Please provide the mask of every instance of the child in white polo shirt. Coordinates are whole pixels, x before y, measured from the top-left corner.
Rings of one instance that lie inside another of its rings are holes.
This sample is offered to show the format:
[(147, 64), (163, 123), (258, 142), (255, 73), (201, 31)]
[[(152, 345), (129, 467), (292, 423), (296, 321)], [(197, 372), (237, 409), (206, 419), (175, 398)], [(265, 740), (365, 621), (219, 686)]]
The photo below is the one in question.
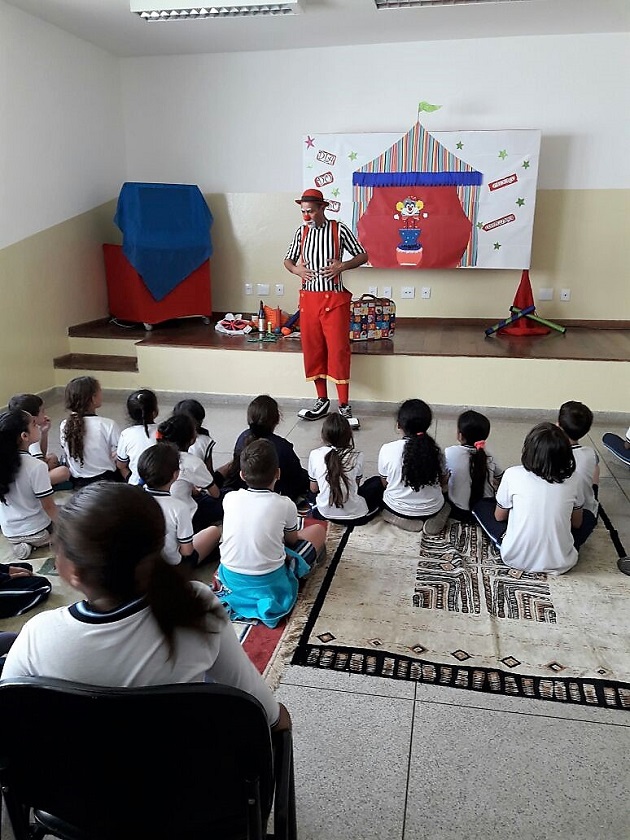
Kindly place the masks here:
[[(326, 530), (317, 524), (298, 530), (298, 508), (290, 498), (274, 493), (274, 486), (280, 475), (277, 452), (271, 441), (260, 439), (247, 445), (241, 454), (241, 475), (248, 487), (227, 494), (224, 498), (223, 537), (221, 547), (221, 562), (216, 576), (224, 588), (218, 595), (234, 617), (259, 620), (270, 627), (275, 627), (281, 619), (291, 611), (297, 598), (298, 579), (308, 573), (324, 545)], [(292, 555), (287, 558), (287, 547)]]
[(568, 571), (577, 563), (578, 553), (572, 534), (572, 528), (579, 529), (582, 522), (582, 510), (584, 503), (583, 482), (575, 467), (575, 460), (569, 439), (557, 425), (547, 422), (536, 425), (525, 438), (520, 466), (512, 466), (505, 471), (497, 492), (496, 505), (485, 498), (473, 508), (473, 514), (500, 549), (502, 560), (508, 566), (525, 572), (557, 575)]
[(183, 562), (187, 565), (193, 567), (200, 565), (219, 544), (221, 529), (217, 526), (210, 526), (194, 534), (191, 513), (186, 503), (179, 498), (172, 496), (170, 490), (179, 475), (179, 464), (180, 454), (174, 445), (163, 443), (147, 447), (138, 459), (138, 473), (145, 485), (145, 490), (153, 496), (163, 512), (166, 526), (165, 543), (163, 554), (167, 562), (172, 565), (178, 565)]
[[(29, 454), (29, 447), (39, 440), (40, 432), (34, 417), (23, 410), (13, 410), (0, 415), (0, 525), (3, 535), (11, 545), (16, 560), (23, 561), (29, 557), (33, 548), (50, 544), (53, 522), (56, 518), (57, 509), (53, 499), (53, 491), (46, 462)], [(51, 583), (45, 578), (32, 575), (32, 565), (21, 562), (14, 562), (8, 565), (0, 564), (0, 618), (22, 614), (47, 598), (51, 590)]]
[(589, 433), (592, 424), (593, 415), (589, 407), (579, 401), (569, 401), (562, 404), (559, 411), (558, 420), (558, 426), (563, 430), (570, 440), (576, 465), (576, 472), (582, 480), (585, 501), (583, 511), (583, 517), (581, 527), (573, 530), (573, 534), (575, 545), (578, 550), (590, 535), (596, 526), (599, 509), (598, 492), (600, 470), (599, 465), (599, 457), (592, 447), (580, 445), (579, 440)]

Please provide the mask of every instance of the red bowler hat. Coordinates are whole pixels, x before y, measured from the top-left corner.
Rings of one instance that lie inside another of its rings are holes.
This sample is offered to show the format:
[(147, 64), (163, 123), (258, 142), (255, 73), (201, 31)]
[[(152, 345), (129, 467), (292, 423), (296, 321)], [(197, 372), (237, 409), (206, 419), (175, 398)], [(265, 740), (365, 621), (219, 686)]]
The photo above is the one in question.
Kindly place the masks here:
[(323, 204), (324, 206), (328, 206), (329, 202), (325, 200), (321, 191), (317, 189), (313, 188), (304, 191), (300, 199), (296, 199), (294, 203), (300, 204), (303, 202), (313, 202)]

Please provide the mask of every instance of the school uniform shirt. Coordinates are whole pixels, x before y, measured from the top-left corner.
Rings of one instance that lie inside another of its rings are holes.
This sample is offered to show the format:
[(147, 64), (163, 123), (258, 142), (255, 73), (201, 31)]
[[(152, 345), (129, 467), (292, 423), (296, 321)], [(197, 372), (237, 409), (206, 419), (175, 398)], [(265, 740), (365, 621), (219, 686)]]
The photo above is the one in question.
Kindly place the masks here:
[(189, 447), (188, 452), (200, 458), (205, 463), (211, 451), (211, 446), (214, 442), (210, 435), (202, 433), (198, 433), (195, 442)]
[[(448, 495), (451, 502), (462, 510), (470, 510), (469, 506), (471, 487), (470, 464), (470, 458), (475, 452), (475, 447), (466, 445), (454, 445), (445, 448), (444, 453), (446, 468), (449, 473), (448, 486)], [(499, 479), (503, 472), (489, 451), (486, 450), (487, 461), (486, 479), (483, 492), (483, 497), (488, 498), (494, 497), (495, 491), (493, 482)]]
[(41, 505), (40, 499), (53, 494), (47, 464), (24, 451), (20, 453), (20, 466), (14, 481), (5, 495), (6, 504), (0, 503), (0, 526), (5, 537), (27, 536), (35, 534), (47, 528), (52, 521)]
[(285, 550), (284, 537), (286, 533), (298, 530), (298, 515), (295, 503), (287, 497), (281, 496), (270, 490), (241, 489), (227, 494), (223, 500), (224, 517), (220, 552), (222, 565), (234, 572), (251, 575), (265, 575), (278, 569), (285, 564)]
[(66, 419), (60, 423), (60, 439), (71, 474), (74, 478), (90, 478), (116, 469), (115, 456), (120, 435), (120, 430), (117, 424), (111, 419), (95, 415), (87, 415), (83, 417), (84, 429), (83, 464), (79, 460), (71, 457), (65, 439), (65, 433)]
[(102, 686), (127, 687), (192, 683), (212, 680), (239, 688), (256, 697), (265, 708), (271, 726), (279, 717), (278, 703), (242, 649), (223, 607), (205, 584), (191, 582), (197, 596), (207, 606), (206, 633), (191, 629), (177, 628), (174, 643), (175, 654), (170, 656), (167, 641), (144, 599), (139, 599), (107, 613), (94, 612), (86, 601), (41, 613), (27, 622), (10, 650), (2, 676), (9, 679), (25, 676), (40, 676)]
[(182, 556), (178, 550), (180, 545), (193, 544), (193, 529), (191, 513), (186, 503), (180, 499), (174, 497), (167, 491), (159, 491), (145, 488), (153, 497), (159, 505), (164, 515), (166, 528), (165, 541), (163, 555), (169, 564), (177, 565), (182, 561)]
[(403, 438), (383, 445), (380, 450), (378, 460), (378, 470), (381, 477), (386, 478), (388, 483), (383, 495), (383, 501), (391, 510), (404, 516), (417, 517), (431, 516), (441, 510), (444, 504), (444, 496), (439, 482), (434, 485), (427, 485), (416, 491), (411, 487), (404, 484), (402, 476), (403, 460), (403, 451), (407, 439)]
[(583, 482), (584, 504), (584, 509), (590, 511), (596, 518), (599, 510), (599, 503), (595, 497), (593, 486), (593, 478), (595, 470), (599, 462), (599, 457), (593, 448), (576, 444), (572, 446), (573, 455), (576, 463), (576, 473), (581, 477)]
[[(316, 499), (316, 505), (320, 514), (326, 518), (341, 519), (356, 519), (367, 515), (368, 511), (367, 501), (362, 497), (358, 495), (358, 481), (363, 477), (363, 453), (356, 451), (352, 452), (349, 469), (346, 473), (349, 483), (347, 496), (341, 508), (333, 506), (330, 502), (330, 486), (326, 480), (327, 469), (325, 461), (326, 455), (334, 448), (328, 444), (310, 452), (308, 467), (309, 480), (317, 482), (319, 489)], [(345, 488), (342, 482), (342, 492), (346, 495)]]
[(117, 447), (116, 458), (127, 465), (131, 472), (128, 483), (135, 485), (139, 484), (141, 480), (138, 474), (137, 466), (139, 457), (146, 449), (155, 444), (156, 438), (157, 424), (148, 424), (149, 435), (148, 436), (143, 425), (135, 425), (124, 429), (120, 434)]
[(198, 457), (187, 452), (179, 452), (179, 477), (171, 486), (170, 490), (171, 496), (181, 499), (188, 508), (192, 517), (198, 508), (193, 495), (194, 488), (205, 489), (211, 486), (215, 481), (202, 460)]
[(578, 553), (574, 546), (571, 531), (571, 516), (574, 510), (582, 508), (584, 503), (583, 479), (576, 473), (561, 483), (549, 483), (520, 465), (508, 468), (504, 474), (497, 492), (496, 501), (500, 507), (509, 511), (507, 529), (501, 544), (501, 556), (506, 565), (526, 572), (559, 575), (569, 570), (577, 563)]
[[(295, 451), (292, 443), (277, 434), (273, 434), (260, 436), (274, 445), (278, 457), (280, 477), (273, 489), (276, 493), (289, 497), (295, 501), (301, 496), (307, 495), (309, 488), (309, 481), (307, 472), (302, 466), (300, 460)], [(252, 434), (249, 427), (239, 435), (235, 445), (235, 452), (241, 452), (247, 439)], [(238, 489), (246, 489), (246, 485), (240, 477), (229, 484)]]

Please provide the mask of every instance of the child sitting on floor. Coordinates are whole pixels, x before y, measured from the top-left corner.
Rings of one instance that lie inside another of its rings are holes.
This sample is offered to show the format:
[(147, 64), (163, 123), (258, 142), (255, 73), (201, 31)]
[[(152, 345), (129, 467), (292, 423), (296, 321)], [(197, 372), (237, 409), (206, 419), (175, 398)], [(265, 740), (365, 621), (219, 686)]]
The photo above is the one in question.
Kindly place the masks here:
[(75, 489), (100, 480), (121, 480), (120, 472), (116, 469), (115, 456), (120, 434), (119, 426), (111, 419), (99, 416), (95, 413), (102, 405), (102, 390), (99, 381), (89, 375), (72, 379), (67, 385), (65, 391), (65, 405), (70, 415), (60, 423), (60, 438)]
[(215, 446), (216, 442), (212, 437), (207, 429), (203, 425), (206, 414), (204, 407), (197, 399), (187, 398), (176, 403), (173, 409), (173, 414), (186, 413), (192, 418), (195, 425), (196, 435), (195, 441), (188, 451), (201, 459), (204, 463), (209, 471), (214, 474), (212, 452)]
[[(43, 399), (36, 394), (16, 394), (9, 400), (8, 411), (19, 410), (25, 411), (33, 416), (40, 431), (40, 439), (29, 447), (30, 454), (45, 461), (48, 467), (49, 475), (52, 486), (56, 489), (73, 489), (69, 482), (70, 472), (66, 466), (61, 465), (58, 456), (48, 452), (48, 436), (51, 425), (50, 419), (45, 412)], [(58, 485), (68, 485), (62, 487)]]
[(451, 507), (450, 517), (463, 522), (474, 522), (471, 507), (483, 498), (493, 498), (503, 472), (487, 449), (486, 444), (490, 431), (490, 422), (486, 416), (476, 411), (468, 410), (459, 415), (457, 422), (457, 439), (460, 444), (447, 447), (444, 452), (446, 465), (449, 474), (448, 483), (448, 496)]
[(582, 523), (580, 527), (572, 531), (575, 545), (578, 550), (588, 538), (596, 526), (599, 509), (598, 497), (599, 475), (599, 457), (592, 447), (580, 445), (579, 440), (589, 433), (594, 416), (588, 406), (578, 401), (569, 401), (562, 404), (559, 411), (558, 420), (558, 425), (565, 433), (570, 441), (576, 465), (576, 473), (581, 477), (583, 484), (584, 502)]
[(179, 453), (175, 446), (165, 443), (161, 443), (145, 449), (138, 459), (138, 472), (145, 485), (145, 490), (151, 494), (162, 509), (166, 525), (165, 545), (162, 553), (169, 564), (177, 565), (183, 562), (192, 567), (199, 566), (219, 544), (221, 529), (217, 526), (210, 526), (194, 534), (191, 514), (189, 508), (183, 500), (171, 495), (170, 490), (179, 475)]
[[(49, 544), (57, 509), (53, 499), (53, 491), (45, 462), (32, 456), (28, 449), (39, 440), (39, 428), (34, 417), (26, 411), (14, 410), (0, 415), (0, 525), (4, 536), (11, 545), (16, 561), (22, 561), (29, 557), (33, 548)], [(0, 565), (0, 619), (21, 615), (46, 600), (52, 589), (51, 583), (44, 577), (33, 574), (33, 568), (29, 563), (15, 562)], [(7, 649), (1, 649), (0, 655), (4, 655)]]
[(569, 439), (557, 425), (548, 422), (536, 425), (525, 438), (520, 465), (507, 468), (497, 492), (496, 505), (491, 500), (481, 500), (472, 511), (482, 527), (499, 548), (503, 562), (508, 566), (525, 572), (557, 575), (568, 571), (577, 563), (578, 557), (571, 530), (580, 528), (584, 501), (583, 480), (576, 472), (574, 457)]
[(187, 414), (174, 414), (159, 425), (157, 433), (158, 444), (164, 442), (173, 444), (179, 450), (179, 475), (171, 487), (171, 495), (184, 501), (190, 512), (195, 532), (199, 532), (222, 519), (223, 513), (219, 489), (203, 461), (197, 456), (190, 453), (189, 449), (195, 441), (196, 433), (193, 419)]
[(140, 478), (138, 471), (138, 460), (143, 451), (155, 443), (157, 427), (155, 420), (159, 412), (157, 398), (153, 391), (144, 388), (133, 392), (128, 398), (126, 405), (128, 414), (133, 424), (122, 430), (118, 442), (116, 456), (116, 464), (123, 478), (130, 484), (140, 484)]
[(444, 492), (448, 481), (442, 453), (436, 442), (428, 433), (432, 420), (432, 409), (423, 401), (418, 399), (409, 399), (402, 403), (397, 413), (397, 427), (403, 434), (402, 439), (385, 444), (379, 449), (378, 468), (385, 488), (383, 498), (383, 519), (408, 531), (423, 531), (428, 535), (437, 535), (444, 529), (450, 510), (450, 505), (445, 501)]
[(269, 395), (259, 395), (250, 402), (247, 411), (248, 428), (239, 435), (234, 448), (233, 462), (220, 469), (226, 476), (223, 489), (242, 489), (246, 486), (240, 475), (240, 456), (245, 447), (254, 440), (265, 439), (272, 443), (277, 453), (280, 471), (280, 477), (275, 487), (275, 492), (288, 497), (297, 503), (302, 502), (309, 490), (309, 480), (307, 471), (303, 467), (290, 441), (274, 433), (282, 418), (277, 401)]
[(363, 470), (363, 454), (355, 449), (352, 430), (347, 419), (335, 411), (327, 416), (322, 427), (322, 440), (324, 445), (310, 452), (308, 469), (311, 492), (316, 495), (316, 508), (311, 512), (311, 516), (349, 525), (361, 525), (373, 518), (379, 511), (383, 495), (383, 485), (379, 476), (374, 476), (361, 485)]
[[(248, 487), (227, 494), (224, 499), (223, 537), (221, 547), (221, 560), (217, 576), (224, 589), (218, 595), (236, 618), (258, 619), (270, 627), (275, 627), (281, 619), (291, 611), (297, 598), (298, 580), (310, 571), (324, 545), (326, 530), (317, 523), (298, 530), (298, 514), (295, 502), (274, 492), (274, 486), (280, 475), (276, 450), (271, 442), (263, 439), (251, 442), (241, 453), (241, 474)], [(291, 556), (287, 558), (287, 546)]]

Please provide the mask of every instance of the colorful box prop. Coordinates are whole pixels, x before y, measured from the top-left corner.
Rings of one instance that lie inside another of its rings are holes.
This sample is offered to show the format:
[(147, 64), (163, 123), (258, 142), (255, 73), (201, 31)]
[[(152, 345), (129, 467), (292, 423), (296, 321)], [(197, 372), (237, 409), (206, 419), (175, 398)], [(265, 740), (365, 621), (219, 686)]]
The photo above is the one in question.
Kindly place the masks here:
[(396, 311), (395, 302), (387, 298), (378, 298), (370, 294), (364, 294), (360, 298), (351, 300), (350, 340), (371, 340), (393, 338), (395, 330)]

